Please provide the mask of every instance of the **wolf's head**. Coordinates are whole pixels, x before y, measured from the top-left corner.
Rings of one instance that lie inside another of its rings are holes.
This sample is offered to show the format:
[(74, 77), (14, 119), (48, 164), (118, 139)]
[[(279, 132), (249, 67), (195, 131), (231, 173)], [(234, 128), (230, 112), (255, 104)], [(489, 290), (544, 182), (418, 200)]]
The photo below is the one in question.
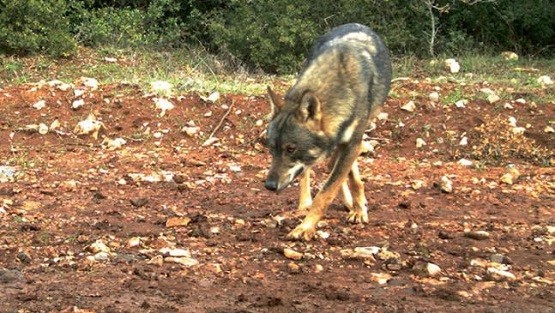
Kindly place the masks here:
[(305, 91), (299, 100), (281, 99), (268, 87), (269, 100), (272, 108), (271, 118), (266, 135), (266, 143), (272, 156), (272, 163), (264, 186), (269, 190), (279, 192), (289, 185), (296, 177), (323, 157), (327, 156), (329, 141), (321, 129), (321, 105), (317, 97), (310, 91)]

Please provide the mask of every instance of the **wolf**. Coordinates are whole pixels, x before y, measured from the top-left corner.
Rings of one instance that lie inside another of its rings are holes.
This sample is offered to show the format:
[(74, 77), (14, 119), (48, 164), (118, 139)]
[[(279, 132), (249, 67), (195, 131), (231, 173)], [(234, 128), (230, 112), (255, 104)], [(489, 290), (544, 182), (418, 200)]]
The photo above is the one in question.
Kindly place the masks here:
[[(341, 190), (343, 195), (343, 201), (349, 210), (347, 221), (354, 223), (368, 223), (367, 203), (357, 161), (364, 132), (370, 118), (376, 114), (385, 101), (390, 89), (392, 70), (388, 49), (378, 35), (367, 26), (353, 23), (336, 27), (318, 39), (313, 46), (296, 81), (282, 99), (268, 86), (268, 97), (271, 107), (270, 119), (266, 133), (266, 144), (272, 157), (271, 164), (265, 182), (265, 188), (278, 193), (288, 186), (296, 178), (300, 176), (300, 190), (298, 210), (301, 214), (305, 213), (304, 220), (286, 236), (289, 240), (311, 240), (315, 234), (318, 221), (322, 219), (328, 206)], [(311, 167), (324, 159), (329, 159), (330, 173), (322, 188), (312, 200), (310, 188), (310, 177)]]

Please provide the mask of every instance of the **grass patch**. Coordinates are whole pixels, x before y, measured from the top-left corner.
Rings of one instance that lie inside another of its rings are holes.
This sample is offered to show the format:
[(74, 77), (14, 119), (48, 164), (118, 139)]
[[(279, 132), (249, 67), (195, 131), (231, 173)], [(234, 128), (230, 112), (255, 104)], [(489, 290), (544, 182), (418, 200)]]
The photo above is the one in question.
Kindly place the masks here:
[[(175, 93), (184, 93), (193, 92), (206, 93), (213, 92), (255, 95), (261, 95), (265, 93), (266, 86), (271, 84), (277, 77), (245, 71), (240, 62), (231, 57), (211, 55), (201, 48), (178, 49), (163, 51), (144, 49), (127, 50), (105, 47), (96, 49), (80, 48), (76, 56), (65, 59), (56, 59), (44, 56), (22, 57), (0, 56), (0, 86), (34, 82), (55, 79), (71, 82), (82, 76), (93, 77), (104, 83), (113, 83), (126, 82), (139, 85), (147, 93), (150, 89), (150, 82), (162, 79), (173, 84)], [(553, 85), (545, 87), (539, 84), (538, 77), (555, 72), (555, 61), (544, 59), (523, 59), (508, 61), (499, 56), (489, 56), (469, 55), (457, 59), (461, 66), (460, 73), (451, 74), (444, 68), (443, 61), (449, 56), (443, 56), (433, 60), (406, 56), (393, 58), (394, 76), (418, 79), (428, 79), (439, 84), (449, 81), (470, 84), (486, 82), (493, 86), (500, 86), (508, 93), (526, 95), (528, 101), (555, 103), (555, 91)], [(462, 95), (455, 92), (447, 97), (450, 103), (460, 99)], [(288, 82), (294, 80), (294, 75), (280, 76), (278, 79)], [(279, 85), (278, 90), (283, 92), (287, 86)]]

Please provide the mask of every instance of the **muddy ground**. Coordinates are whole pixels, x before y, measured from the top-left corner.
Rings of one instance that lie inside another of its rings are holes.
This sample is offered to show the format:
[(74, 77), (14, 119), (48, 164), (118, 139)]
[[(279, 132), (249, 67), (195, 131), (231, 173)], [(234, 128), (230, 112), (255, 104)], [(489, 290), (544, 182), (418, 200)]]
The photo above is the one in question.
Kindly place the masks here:
[[(301, 220), (293, 215), (299, 194), (296, 184), (278, 195), (266, 191), (262, 185), (270, 160), (260, 138), (266, 124), (268, 105), (264, 98), (230, 94), (203, 100), (197, 93), (163, 97), (143, 92), (136, 85), (103, 85), (87, 79), (64, 83), (54, 81), (0, 88), (0, 294), (0, 312), (496, 312), (555, 312), (555, 173), (553, 165), (555, 103), (535, 102), (530, 95), (492, 85), (397, 80), (383, 113), (365, 141), (375, 149), (359, 157), (369, 204), (369, 224), (353, 226), (345, 221), (346, 210), (339, 200), (332, 204), (313, 242), (286, 241), (285, 235)], [(98, 137), (75, 127), (92, 113), (95, 117), (80, 125), (98, 127)], [(443, 100), (454, 92), (469, 101), (456, 106)], [(327, 169), (318, 166), (313, 193), (321, 186)], [(175, 107), (165, 110), (156, 107), (155, 98), (168, 99)], [(436, 91), (441, 100), (434, 102), (427, 95)], [(554, 89), (536, 88), (539, 96)], [(287, 84), (277, 81), (281, 93)], [(203, 145), (215, 129), (214, 139)], [(405, 106), (411, 99), (416, 107)]]

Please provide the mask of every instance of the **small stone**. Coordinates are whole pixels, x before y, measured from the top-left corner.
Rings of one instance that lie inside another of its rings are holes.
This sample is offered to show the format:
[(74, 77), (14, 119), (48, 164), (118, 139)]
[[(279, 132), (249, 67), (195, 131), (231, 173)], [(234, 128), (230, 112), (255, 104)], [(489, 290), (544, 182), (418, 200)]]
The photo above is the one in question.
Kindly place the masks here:
[(259, 127), (263, 126), (264, 122), (263, 120), (259, 119), (255, 122), (255, 126)]
[(161, 110), (160, 117), (162, 117), (165, 115), (166, 111), (171, 110), (175, 107), (174, 104), (166, 99), (162, 98), (153, 98), (154, 103), (156, 108)]
[(469, 167), (467, 166), (471, 166), (473, 165), (473, 161), (466, 159), (462, 158), (464, 159), (460, 159), (457, 163), (462, 166)]
[(17, 260), (18, 260), (22, 263), (27, 264), (31, 263), (32, 259), (26, 252), (22, 251), (20, 251), (17, 255)]
[(416, 105), (415, 105), (414, 101), (411, 100), (401, 107), (401, 109), (406, 111), (408, 112), (412, 112), (416, 109)]
[(160, 255), (158, 255), (154, 257), (147, 261), (147, 264), (157, 265), (158, 266), (162, 266), (163, 264), (164, 258)]
[(84, 106), (85, 103), (83, 99), (78, 99), (72, 102), (72, 109), (76, 110), (83, 106)]
[(499, 101), (501, 99), (498, 95), (494, 94), (491, 94), (487, 96), (487, 99), (490, 104), (492, 104)]
[(424, 181), (420, 180), (413, 180), (411, 183), (411, 188), (415, 190), (418, 190), (425, 186), (425, 185)]
[(283, 253), (285, 257), (294, 260), (300, 260), (303, 258), (303, 254), (292, 249), (288, 248), (284, 248)]
[(371, 273), (369, 279), (370, 281), (375, 282), (376, 282), (381, 285), (387, 284), (392, 278), (392, 275), (385, 273)]
[(452, 73), (458, 73), (460, 70), (460, 65), (455, 59), (451, 58), (450, 59), (446, 59), (444, 62), (445, 67)]
[(469, 102), (468, 100), (464, 99), (460, 100), (455, 102), (455, 106), (458, 108), (465, 108), (466, 106)]
[(172, 257), (190, 257), (191, 255), (189, 251), (189, 250), (177, 248), (173, 249), (169, 248), (163, 248), (158, 251), (162, 254), (162, 255)]
[(126, 246), (129, 248), (133, 248), (139, 246), (141, 242), (141, 238), (139, 237), (131, 237), (127, 242)]
[(433, 263), (427, 262), (418, 262), (413, 266), (413, 270), (416, 274), (431, 277), (436, 276), (441, 273), (441, 268), (437, 265)]
[(324, 271), (324, 267), (320, 264), (316, 264), (314, 270), (315, 273), (320, 273)]
[(396, 252), (390, 251), (384, 248), (385, 249), (380, 249), (380, 252), (376, 255), (378, 259), (385, 261), (388, 260), (399, 260), (400, 258), (400, 254)]
[(175, 263), (183, 265), (189, 267), (195, 266), (199, 264), (200, 262), (197, 260), (193, 258), (189, 257), (175, 257), (172, 256), (164, 258), (164, 262)]
[(486, 231), (465, 231), (464, 234), (465, 237), (477, 240), (484, 240), (489, 239), (490, 235), (490, 233)]
[(416, 146), (417, 148), (421, 148), (426, 145), (426, 142), (421, 138), (417, 138), (416, 141)]
[(388, 113), (384, 112), (380, 112), (376, 117), (378, 120), (383, 121), (388, 119)]
[(104, 252), (108, 252), (107, 253), (111, 251), (109, 247), (101, 240), (99, 239), (87, 247), (87, 250), (92, 253)]
[(544, 129), (544, 132), (547, 133), (555, 133), (555, 129), (554, 128), (550, 126), (546, 126)]
[(38, 133), (42, 135), (43, 135), (47, 134), (49, 130), (48, 126), (43, 123), (40, 123), (38, 126)]
[(501, 53), (501, 56), (507, 61), (514, 61), (518, 60), (519, 56), (515, 52), (509, 51), (505, 51)]
[(451, 180), (446, 176), (442, 176), (440, 182), (440, 190), (446, 193), (452, 193), (453, 191), (453, 184)]
[(40, 110), (46, 106), (46, 101), (44, 100), (39, 100), (39, 101), (32, 105), (35, 109)]
[(94, 260), (97, 261), (105, 261), (109, 260), (109, 256), (110, 256), (108, 252), (101, 251), (101, 252), (96, 253), (94, 256)]
[(512, 281), (516, 280), (516, 276), (510, 272), (492, 267), (487, 268), (487, 275), (490, 280), (499, 281)]
[(465, 136), (460, 140), (459, 145), (464, 146), (468, 145), (468, 138)]
[(192, 220), (188, 217), (170, 217), (166, 222), (166, 227), (170, 228), (173, 227), (187, 226), (190, 222)]
[(148, 199), (146, 198), (133, 198), (135, 199), (131, 199), (130, 202), (134, 207), (141, 207), (147, 204), (148, 203)]
[(544, 75), (542, 76), (540, 76), (537, 80), (542, 86), (551, 85), (554, 83), (550, 76)]
[(429, 100), (433, 102), (438, 102), (439, 100), (439, 93), (437, 92), (431, 92), (429, 95)]
[(291, 274), (297, 274), (301, 272), (301, 267), (297, 264), (293, 262), (291, 262), (287, 264), (288, 269)]

